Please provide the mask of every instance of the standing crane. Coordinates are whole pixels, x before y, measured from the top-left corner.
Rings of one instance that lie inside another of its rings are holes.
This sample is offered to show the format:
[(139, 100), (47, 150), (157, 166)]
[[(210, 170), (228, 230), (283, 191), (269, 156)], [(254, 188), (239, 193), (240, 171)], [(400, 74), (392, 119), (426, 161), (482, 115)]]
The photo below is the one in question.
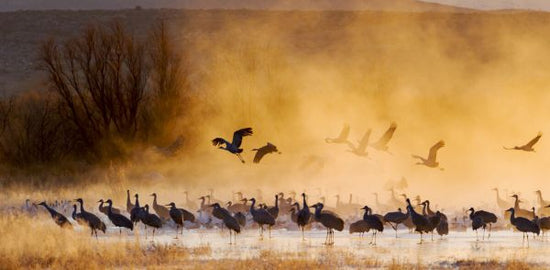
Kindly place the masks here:
[(131, 191), (127, 190), (127, 195), (126, 210), (129, 214), (130, 213), (134, 207), (134, 204), (131, 203), (130, 196), (130, 192)]
[(153, 227), (153, 241), (156, 229), (160, 229), (162, 226), (162, 221), (159, 216), (155, 215), (156, 214), (149, 213), (149, 206), (150, 205), (146, 204), (145, 205), (142, 209), (143, 213), (144, 213), (142, 219), (141, 217), (141, 222), (144, 223), (146, 231), (146, 240), (147, 238), (147, 226)]
[(527, 245), (529, 245), (529, 242), (528, 233), (531, 232), (537, 235), (541, 234), (540, 233), (540, 229), (538, 225), (530, 220), (526, 218), (520, 217), (515, 218), (515, 209), (510, 207), (507, 211), (511, 213), (510, 220), (510, 222), (515, 228), (523, 233), (523, 240), (524, 242), (527, 237)]
[(80, 213), (82, 217), (86, 222), (89, 227), (90, 227), (92, 236), (93, 236), (95, 232), (96, 239), (97, 237), (97, 230), (101, 230), (104, 234), (106, 231), (106, 225), (95, 215), (91, 213), (86, 211), (83, 206), (83, 199), (79, 198), (75, 200), (80, 203)]
[(316, 220), (322, 224), (323, 226), (327, 228), (327, 234), (325, 242), (326, 245), (334, 245), (334, 229), (339, 230), (337, 231), (342, 231), (344, 227), (344, 221), (337, 214), (330, 212), (323, 212), (322, 210), (324, 206), (322, 203), (318, 203), (311, 206), (313, 208), (315, 208), (315, 213), (314, 215)]
[(236, 218), (235, 218), (225, 209), (221, 208), (221, 206), (217, 203), (216, 203), (211, 206), (214, 207), (213, 213), (219, 212), (222, 215), (221, 218), (224, 224), (228, 229), (230, 233), (230, 244), (232, 244), (232, 234), (234, 231), (235, 244), (236, 242), (236, 235), (241, 232), (240, 226)]
[(45, 201), (42, 202), (37, 205), (41, 205), (45, 207), (50, 214), (55, 223), (62, 228), (65, 228), (72, 229), (72, 225), (67, 218), (63, 215), (59, 213), (55, 210), (49, 207)]
[(302, 232), (302, 240), (305, 240), (305, 228), (310, 222), (311, 217), (311, 213), (307, 204), (306, 199), (306, 194), (302, 193), (303, 202), (302, 209), (298, 209), (297, 219), (297, 223), (300, 228)]
[(164, 206), (158, 204), (157, 201), (157, 195), (156, 193), (152, 193), (151, 196), (153, 196), (153, 205), (152, 203), (153, 208), (158, 216), (164, 221), (168, 220), (171, 218), (170, 215), (169, 210)]
[(409, 199), (408, 198), (406, 199), (407, 205), (407, 209), (412, 219), (412, 221), (415, 226), (415, 231), (419, 232), (420, 234), (420, 240), (419, 244), (423, 243), (423, 239), (422, 237), (424, 232), (430, 232), (429, 228), (430, 226), (430, 222), (427, 217), (424, 216), (417, 213), (412, 206)]
[(368, 224), (369, 228), (373, 230), (373, 233), (371, 241), (369, 244), (376, 245), (376, 236), (377, 232), (383, 232), (384, 226), (383, 228), (383, 224), (377, 216), (373, 215), (372, 215), (371, 211), (372, 211), (369, 207), (365, 205), (362, 209), (366, 211), (365, 212), (363, 216), (363, 220)]
[[(100, 203), (98, 210), (106, 215), (108, 214), (108, 206), (103, 206), (105, 202), (103, 201), (105, 200), (101, 199), (97, 202)], [(120, 214), (121, 213), (119, 209), (112, 207), (112, 212), (118, 214)]]
[(108, 204), (107, 209), (107, 215), (110, 221), (117, 227), (119, 227), (119, 233), (121, 236), (121, 229), (123, 228), (127, 228), (131, 230), (132, 231), (134, 226), (133, 225), (133, 224), (128, 218), (124, 216), (119, 213), (115, 213), (113, 210), (112, 205), (112, 201), (113, 200), (109, 199), (105, 202)]
[(469, 218), (471, 219), (472, 223), (472, 229), (476, 231), (476, 239), (478, 238), (477, 233), (477, 229), (482, 228), (483, 228), (483, 235), (482, 239), (483, 241), (487, 223), (489, 226), (489, 231), (488, 238), (490, 238), (490, 234), (492, 229), (492, 224), (497, 222), (497, 216), (493, 213), (482, 210), (475, 211), (473, 207), (472, 207), (466, 211), (470, 211)]
[[(441, 140), (435, 144), (431, 147), (429, 151), (428, 157), (427, 159), (422, 157), (418, 155), (412, 155), (413, 158), (421, 159), (419, 160), (422, 162), (418, 162), (415, 164), (419, 165), (423, 165), (431, 168), (435, 168), (439, 167), (439, 162), (436, 161), (437, 155), (437, 151), (441, 148), (445, 146), (445, 141)], [(443, 167), (439, 169), (443, 170)]]
[(181, 227), (181, 234), (183, 234), (184, 222), (185, 221), (195, 222), (195, 216), (190, 212), (182, 208), (177, 208), (174, 202), (169, 203), (165, 206), (170, 206), (169, 214), (171, 218), (176, 224), (176, 240), (178, 237), (178, 232), (180, 225)]
[(264, 225), (268, 225), (269, 235), (270, 239), (271, 237), (271, 227), (276, 224), (275, 223), (275, 218), (268, 213), (265, 209), (261, 208), (255, 209), (256, 198), (251, 198), (250, 200), (252, 203), (250, 207), (250, 212), (253, 218), (254, 223), (255, 222), (259, 225), (260, 229), (260, 236), (263, 237)]
[[(395, 235), (397, 239), (397, 229), (398, 225), (402, 223), (408, 218), (408, 214), (404, 213), (403, 213), (401, 208), (398, 208), (398, 210), (399, 211), (386, 213), (384, 216), (384, 221), (390, 224), (390, 225), (395, 231)], [(395, 225), (391, 224), (394, 223)]]
[[(243, 137), (252, 135), (253, 133), (252, 128), (245, 128), (235, 131), (233, 135), (233, 139), (231, 143), (222, 138), (218, 137), (212, 140), (212, 144), (220, 149), (222, 149), (234, 154), (240, 159), (242, 163), (245, 163), (244, 159), (240, 155), (243, 151), (244, 150), (240, 148), (242, 141)], [(225, 144), (225, 147), (222, 147), (223, 144)]]

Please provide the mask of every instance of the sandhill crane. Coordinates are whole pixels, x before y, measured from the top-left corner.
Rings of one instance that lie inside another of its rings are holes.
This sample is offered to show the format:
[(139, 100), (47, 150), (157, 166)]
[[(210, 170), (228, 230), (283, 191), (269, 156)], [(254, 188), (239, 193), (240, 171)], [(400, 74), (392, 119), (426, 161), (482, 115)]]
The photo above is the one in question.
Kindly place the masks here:
[(436, 161), (437, 155), (437, 151), (441, 148), (445, 146), (445, 144), (443, 140), (441, 140), (435, 144), (431, 147), (429, 151), (428, 157), (427, 159), (422, 157), (418, 155), (412, 155), (413, 158), (416, 158), (421, 160), (422, 161), (415, 164), (420, 165), (424, 165), (431, 168), (435, 168), (439, 167), (439, 162)]
[[(104, 205), (104, 201), (105, 200), (101, 199), (97, 202), (100, 203), (98, 210), (102, 213), (106, 215), (108, 214), (108, 206), (102, 206)], [(112, 207), (112, 212), (118, 214), (120, 214), (121, 213), (119, 209)]]
[(364, 157), (368, 156), (368, 151), (367, 153), (366, 149), (368, 145), (369, 139), (371, 133), (371, 129), (368, 129), (358, 143), (357, 147), (352, 143), (351, 142), (348, 144), (351, 149), (349, 151), (354, 154), (358, 156)]
[(547, 211), (546, 206), (550, 204), (550, 201), (547, 201), (543, 199), (541, 190), (540, 190), (535, 191), (535, 192), (537, 196), (537, 200), (539, 207), (539, 213), (538, 213), (540, 216), (545, 215), (550, 215), (550, 211)]
[(232, 216), (236, 219), (240, 226), (244, 228), (246, 225), (246, 218), (245, 214), (242, 213), (242, 212), (238, 212), (236, 213)]
[(269, 235), (271, 238), (271, 227), (275, 224), (275, 220), (265, 209), (261, 208), (255, 209), (256, 198), (251, 198), (250, 200), (252, 203), (250, 207), (250, 212), (253, 218), (254, 223), (255, 222), (259, 224), (260, 229), (260, 236), (263, 237), (264, 225), (268, 225)]
[(198, 207), (195, 201), (189, 199), (188, 191), (184, 191), (186, 202), (185, 201), (185, 206), (193, 211), (197, 210), (198, 208)]
[(147, 226), (153, 227), (153, 239), (154, 239), (155, 232), (157, 228), (158, 229), (162, 227), (162, 221), (159, 216), (155, 215), (156, 214), (149, 213), (149, 206), (150, 205), (146, 204), (145, 205), (142, 209), (144, 210), (142, 210), (144, 214), (142, 218), (141, 217), (141, 222), (145, 224), (146, 230), (146, 239), (147, 237)]
[(395, 235), (397, 239), (397, 229), (398, 225), (404, 222), (408, 217), (407, 213), (403, 213), (401, 208), (398, 208), (398, 210), (399, 211), (386, 213), (384, 216), (384, 221), (390, 224), (395, 231)]
[(476, 239), (478, 238), (477, 235), (477, 229), (479, 228), (483, 228), (483, 238), (484, 240), (484, 236), (487, 223), (489, 226), (489, 231), (488, 238), (490, 238), (491, 228), (492, 230), (492, 224), (497, 222), (498, 217), (494, 214), (483, 210), (475, 211), (473, 207), (467, 210), (471, 212), (470, 213), (469, 216), (472, 221), (472, 229), (476, 231)]
[(227, 210), (223, 208), (217, 203), (211, 205), (214, 209), (213, 208), (213, 213), (218, 213), (221, 215), (221, 219), (226, 227), (227, 227), (230, 233), (230, 245), (232, 240), (231, 235), (232, 237), (232, 232), (234, 232), (235, 241), (236, 243), (236, 234), (240, 233), (241, 229), (239, 224), (236, 218), (233, 217)]
[(539, 132), (536, 137), (531, 140), (526, 144), (521, 146), (515, 146), (511, 148), (503, 147), (504, 149), (509, 150), (520, 150), (530, 152), (535, 152), (534, 148), (533, 147), (540, 139), (543, 133)]
[(361, 219), (362, 220), (359, 220), (350, 224), (349, 229), (349, 233), (351, 234), (355, 233), (359, 233), (362, 238), (363, 236), (363, 234), (370, 231), (370, 228), (368, 224), (365, 220)]
[[(212, 140), (212, 144), (220, 149), (222, 149), (234, 154), (240, 159), (242, 163), (245, 163), (244, 159), (243, 159), (240, 154), (244, 150), (240, 148), (242, 141), (243, 137), (252, 135), (253, 133), (252, 128), (244, 128), (238, 130), (234, 132), (233, 137), (233, 139), (231, 143), (222, 138), (219, 137)], [(223, 144), (225, 144), (225, 147), (222, 147)]]
[(59, 213), (55, 210), (49, 207), (45, 201), (42, 202), (37, 205), (41, 205), (45, 207), (50, 214), (55, 223), (62, 228), (67, 228), (72, 229), (72, 225), (67, 218), (63, 215)]
[(394, 133), (397, 127), (397, 124), (393, 121), (390, 125), (390, 126), (378, 141), (370, 145), (375, 149), (380, 151), (384, 151), (388, 152), (388, 147), (387, 145), (393, 136)]
[(305, 235), (304, 230), (305, 232), (305, 226), (307, 226), (310, 222), (311, 217), (311, 213), (307, 204), (306, 199), (306, 194), (302, 193), (303, 202), (302, 207), (302, 209), (298, 209), (297, 222), (298, 226), (301, 228), (303, 240), (305, 240)]
[(170, 218), (175, 222), (176, 226), (176, 240), (178, 237), (178, 231), (181, 225), (181, 234), (183, 234), (184, 221), (196, 222), (195, 221), (195, 216), (190, 212), (186, 210), (181, 208), (177, 208), (174, 202), (169, 203), (165, 206), (170, 206), (169, 212)]
[(367, 206), (366, 205), (362, 208), (365, 212), (363, 216), (363, 220), (368, 224), (369, 228), (373, 230), (373, 233), (371, 241), (369, 244), (376, 245), (376, 236), (377, 232), (383, 232), (384, 226), (383, 228), (383, 224), (377, 216), (371, 214), (371, 209)]
[(279, 204), (278, 195), (279, 194), (275, 195), (275, 206), (271, 207), (268, 207), (267, 212), (274, 217), (274, 219), (278, 219), (277, 218), (279, 214)]
[[(208, 206), (213, 209), (212, 211), (212, 215), (216, 218), (223, 222), (224, 217), (228, 215), (230, 216), (231, 215), (229, 211), (227, 209), (223, 208), (218, 204), (220, 203), (215, 203)], [(223, 230), (223, 227), (222, 228)]]
[(244, 202), (242, 203), (229, 204), (231, 202), (228, 202), (228, 207), (227, 208), (230, 212), (235, 214), (236, 213), (238, 212), (247, 213), (249, 209), (249, 206), (247, 205), (248, 199), (246, 198), (244, 198), (240, 200), (240, 201)]
[(130, 196), (130, 192), (131, 191), (127, 190), (127, 195), (126, 210), (129, 214), (130, 213), (134, 207), (134, 204), (131, 203)]
[(316, 220), (322, 224), (323, 226), (327, 228), (327, 234), (325, 244), (328, 245), (334, 245), (334, 229), (339, 230), (337, 231), (342, 231), (344, 227), (344, 221), (337, 214), (329, 212), (323, 211), (322, 210), (324, 206), (322, 203), (318, 203), (311, 206), (311, 207), (315, 208), (315, 213), (314, 215)]
[(516, 216), (520, 217), (529, 218), (530, 218), (532, 214), (531, 211), (524, 209), (520, 208), (519, 203), (523, 201), (519, 200), (519, 196), (516, 194), (515, 194), (510, 197), (513, 197), (515, 200), (514, 205), (513, 209), (514, 208)]
[[(436, 213), (431, 210), (430, 205), (430, 201), (428, 200), (423, 201), (425, 202), (426, 206), (426, 211), (429, 216), (435, 215)], [(446, 221), (447, 221), (447, 217), (444, 213), (440, 212), (441, 216), (442, 219)]]
[(427, 217), (424, 216), (417, 213), (412, 206), (409, 199), (407, 198), (406, 200), (407, 204), (407, 208), (410, 216), (411, 216), (413, 224), (415, 225), (415, 231), (419, 232), (421, 236), (420, 235), (420, 240), (419, 244), (423, 243), (423, 239), (422, 237), (424, 232), (429, 232), (430, 222)]
[(267, 143), (266, 145), (259, 148), (252, 149), (252, 151), (256, 151), (256, 153), (253, 160), (254, 163), (259, 163), (261, 160), (266, 154), (275, 153), (281, 154), (281, 153), (277, 148), (276, 146), (268, 142)]
[(438, 211), (434, 213), (428, 214), (427, 209), (429, 204), (428, 201), (425, 201), (420, 204), (423, 205), (423, 215), (427, 218), (429, 222), (429, 226), (427, 228), (427, 232), (431, 232), (432, 238), (432, 242), (433, 240), (433, 230), (437, 228), (440, 224), (442, 219), (442, 214)]
[(110, 221), (117, 227), (119, 227), (119, 234), (121, 234), (121, 228), (127, 228), (131, 230), (132, 231), (134, 226), (132, 222), (126, 217), (118, 213), (113, 212), (112, 203), (112, 201), (113, 200), (109, 199), (105, 202), (108, 204), (107, 209), (107, 215)]
[(513, 208), (509, 208), (509, 209), (505, 211), (511, 212), (510, 221), (510, 223), (518, 230), (522, 232), (523, 234), (523, 240), (524, 242), (526, 237), (527, 239), (527, 244), (529, 245), (528, 235), (527, 233), (531, 232), (535, 234), (539, 235), (540, 231), (540, 230), (539, 226), (530, 220), (526, 218), (520, 217), (515, 218), (515, 209)]
[(164, 206), (158, 204), (157, 201), (157, 194), (155, 193), (153, 193), (149, 196), (153, 196), (153, 205), (152, 203), (153, 208), (158, 216), (163, 220), (165, 221), (170, 219), (171, 218), (170, 215), (169, 210)]
[(503, 211), (504, 211), (510, 207), (510, 204), (506, 201), (500, 198), (499, 193), (499, 192), (498, 188), (493, 188), (492, 190), (496, 191), (496, 196), (497, 206)]
[(347, 124), (345, 124), (338, 137), (334, 138), (325, 138), (325, 142), (328, 143), (342, 143), (349, 144), (348, 138), (350, 131), (350, 126)]
[(134, 207), (130, 212), (131, 217), (130, 218), (133, 223), (136, 224), (145, 216), (144, 212), (142, 207), (140, 207), (139, 200), (139, 195), (137, 194), (134, 195), (135, 199), (135, 202)]
[(87, 224), (86, 220), (82, 217), (81, 213), (77, 213), (77, 206), (75, 203), (73, 206), (73, 211), (71, 216), (73, 220), (74, 220), (81, 226), (87, 226)]
[(97, 239), (97, 230), (101, 230), (104, 234), (106, 230), (106, 225), (95, 215), (91, 213), (86, 211), (83, 206), (83, 199), (79, 198), (75, 200), (80, 203), (80, 213), (82, 217), (86, 222), (89, 227), (90, 227), (92, 236), (93, 236), (94, 232)]

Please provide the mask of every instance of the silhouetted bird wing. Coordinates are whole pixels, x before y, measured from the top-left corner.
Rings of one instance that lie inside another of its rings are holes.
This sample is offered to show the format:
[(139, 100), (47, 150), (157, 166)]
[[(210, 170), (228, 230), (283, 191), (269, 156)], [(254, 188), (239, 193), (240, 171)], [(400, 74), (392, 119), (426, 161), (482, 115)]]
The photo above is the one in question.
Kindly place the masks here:
[(347, 140), (348, 137), (350, 132), (350, 126), (347, 124), (345, 124), (338, 137), (338, 139), (343, 140)]
[(539, 132), (537, 136), (530, 141), (525, 145), (521, 147), (523, 148), (527, 147), (528, 148), (532, 148), (540, 139), (542, 135), (543, 134)]
[(445, 146), (445, 144), (443, 140), (440, 140), (440, 141), (433, 145), (430, 149), (429, 153), (428, 160), (434, 161), (436, 160), (437, 152), (441, 147)]
[(233, 136), (233, 140), (232, 143), (235, 147), (239, 148), (241, 145), (242, 141), (242, 137), (247, 136), (253, 135), (252, 128), (244, 128), (234, 132)]
[(278, 152), (276, 146), (268, 142), (267, 145), (257, 149), (253, 149), (252, 151), (256, 151), (253, 162), (255, 163), (259, 163), (262, 158), (267, 154), (271, 153)]
[(392, 122), (390, 126), (378, 141), (373, 144), (374, 147), (377, 148), (381, 148), (387, 145), (387, 144), (391, 139), (397, 127), (396, 123), (394, 122)]
[(225, 140), (226, 139), (220, 138), (216, 138), (212, 140), (212, 144), (215, 146), (219, 146), (223, 144), (229, 145), (228, 144), (230, 143)]
[(368, 129), (365, 133), (362, 138), (359, 142), (359, 144), (357, 148), (357, 150), (362, 151), (364, 152), (368, 144), (370, 135), (371, 133), (371, 129)]

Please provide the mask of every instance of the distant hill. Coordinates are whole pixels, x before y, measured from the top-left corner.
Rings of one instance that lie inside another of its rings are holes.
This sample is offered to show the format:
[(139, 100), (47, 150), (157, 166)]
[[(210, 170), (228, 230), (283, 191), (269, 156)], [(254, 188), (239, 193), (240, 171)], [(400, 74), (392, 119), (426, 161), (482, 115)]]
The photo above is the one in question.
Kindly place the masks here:
[(130, 9), (139, 6), (143, 8), (167, 8), (190, 9), (258, 9), (281, 10), (361, 10), (394, 11), (424, 12), (431, 11), (465, 11), (465, 9), (452, 6), (415, 0), (4, 0), (0, 2), (0, 11), (31, 10), (68, 9), (78, 9), (82, 10), (99, 9)]

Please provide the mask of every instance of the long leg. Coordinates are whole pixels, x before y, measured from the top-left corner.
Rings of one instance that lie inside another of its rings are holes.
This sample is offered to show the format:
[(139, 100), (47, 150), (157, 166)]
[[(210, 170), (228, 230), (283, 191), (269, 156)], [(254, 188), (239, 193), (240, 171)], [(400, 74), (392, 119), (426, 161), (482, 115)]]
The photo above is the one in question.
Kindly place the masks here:
[(237, 156), (243, 164), (244, 163), (246, 162), (244, 160), (240, 154), (241, 153), (236, 153)]

